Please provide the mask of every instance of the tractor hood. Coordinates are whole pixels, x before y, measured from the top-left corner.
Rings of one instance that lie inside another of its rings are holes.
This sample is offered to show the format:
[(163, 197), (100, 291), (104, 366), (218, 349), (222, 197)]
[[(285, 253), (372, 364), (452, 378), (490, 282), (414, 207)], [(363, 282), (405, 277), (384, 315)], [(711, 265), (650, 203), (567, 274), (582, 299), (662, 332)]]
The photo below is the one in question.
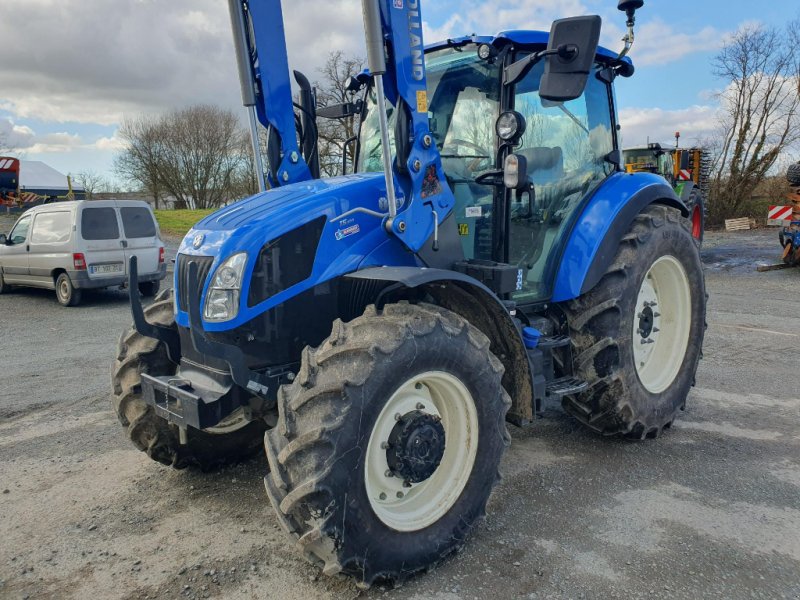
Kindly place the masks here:
[[(358, 207), (378, 212), (385, 211), (386, 184), (382, 173), (369, 173), (293, 184), (253, 196), (224, 208), (203, 219), (188, 233), (181, 244), (175, 274), (176, 298), (184, 297), (191, 290), (180, 290), (186, 279), (186, 265), (193, 256), (207, 264), (201, 298), (205, 298), (208, 285), (218, 266), (232, 255), (244, 252), (247, 256), (238, 318), (222, 323), (203, 323), (207, 331), (225, 331), (237, 327), (288, 299), (321, 283), (364, 267), (388, 264), (416, 265), (414, 257), (384, 231), (381, 218), (363, 213), (345, 214)], [(292, 278), (284, 268), (285, 280), (294, 281), (301, 264), (308, 267), (302, 279), (252, 306), (248, 288), (258, 270), (264, 268), (262, 253), (282, 241), (291, 240), (290, 245), (279, 250), (286, 261), (287, 252), (292, 254)], [(186, 307), (179, 302), (177, 314), (179, 325), (188, 326)]]

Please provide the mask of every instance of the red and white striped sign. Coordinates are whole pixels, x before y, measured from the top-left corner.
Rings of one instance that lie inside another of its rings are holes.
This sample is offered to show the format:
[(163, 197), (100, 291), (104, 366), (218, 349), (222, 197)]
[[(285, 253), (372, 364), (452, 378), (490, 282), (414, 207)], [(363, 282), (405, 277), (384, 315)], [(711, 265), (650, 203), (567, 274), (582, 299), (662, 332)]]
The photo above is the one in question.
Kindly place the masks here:
[(769, 206), (768, 217), (769, 220), (789, 220), (792, 218), (793, 206)]
[(691, 180), (691, 173), (689, 170), (683, 169), (679, 171), (678, 175), (678, 179), (682, 181), (686, 181)]

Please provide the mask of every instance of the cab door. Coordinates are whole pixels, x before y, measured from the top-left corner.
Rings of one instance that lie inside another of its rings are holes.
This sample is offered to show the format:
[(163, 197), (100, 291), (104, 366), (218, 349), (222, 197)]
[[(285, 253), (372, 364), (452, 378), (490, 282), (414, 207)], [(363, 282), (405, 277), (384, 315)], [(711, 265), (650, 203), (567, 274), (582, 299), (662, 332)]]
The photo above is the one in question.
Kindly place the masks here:
[(32, 215), (26, 215), (18, 220), (8, 237), (6, 245), (0, 247), (0, 264), (3, 270), (3, 278), (8, 283), (24, 284), (28, 282), (30, 278), (29, 263), (30, 231), (33, 218)]

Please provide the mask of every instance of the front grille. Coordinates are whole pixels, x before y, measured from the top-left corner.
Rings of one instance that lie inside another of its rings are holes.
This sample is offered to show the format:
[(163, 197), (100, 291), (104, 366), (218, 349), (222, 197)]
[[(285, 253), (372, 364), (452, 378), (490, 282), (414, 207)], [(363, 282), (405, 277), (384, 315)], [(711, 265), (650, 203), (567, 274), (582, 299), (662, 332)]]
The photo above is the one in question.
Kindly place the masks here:
[[(205, 256), (195, 256), (178, 254), (177, 261), (177, 282), (178, 288), (177, 293), (179, 310), (188, 312), (190, 293), (193, 293), (199, 299), (208, 276), (215, 257)], [(196, 262), (198, 269), (197, 289), (190, 291), (189, 284), (189, 262)]]
[(296, 229), (265, 245), (260, 252), (255, 265), (249, 289), (248, 304), (251, 308), (280, 292), (308, 279), (313, 269), (317, 250), (326, 220), (326, 217), (320, 217)]

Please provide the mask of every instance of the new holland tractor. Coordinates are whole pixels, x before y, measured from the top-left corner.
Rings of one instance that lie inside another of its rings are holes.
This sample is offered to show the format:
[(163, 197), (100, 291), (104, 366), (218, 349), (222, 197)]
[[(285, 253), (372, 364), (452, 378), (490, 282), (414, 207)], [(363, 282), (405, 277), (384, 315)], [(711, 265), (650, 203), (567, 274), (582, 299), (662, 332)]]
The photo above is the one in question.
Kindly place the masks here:
[[(560, 407), (594, 432), (640, 440), (658, 437), (683, 410), (701, 356), (706, 300), (704, 278), (686, 207), (661, 176), (624, 172), (613, 89), (615, 78), (634, 74), (627, 52), (633, 40), (634, 13), (643, 0), (621, 0), (629, 26), (622, 54), (598, 46), (601, 17), (585, 16), (557, 20), (549, 32), (509, 31), (493, 36), (468, 36), (424, 46), (419, 0), (367, 0), (363, 2), (369, 70), (352, 78), (353, 101), (315, 113), (313, 92), (299, 73), (300, 99), (294, 103), (279, 0), (230, 0), (245, 103), (267, 132), (265, 178), (272, 188), (224, 208), (199, 222), (185, 238), (177, 256), (174, 289), (144, 309), (138, 298), (135, 260), (130, 266), (133, 327), (122, 335), (113, 375), (114, 406), (133, 443), (161, 464), (207, 469), (246, 456), (264, 443), (269, 464), (265, 489), (279, 521), (304, 555), (329, 574), (348, 574), (367, 586), (377, 581), (398, 581), (437, 563), (460, 547), (485, 510), (510, 438), (505, 422), (523, 426), (551, 407)], [(319, 180), (315, 119), (361, 115), (355, 174)]]

